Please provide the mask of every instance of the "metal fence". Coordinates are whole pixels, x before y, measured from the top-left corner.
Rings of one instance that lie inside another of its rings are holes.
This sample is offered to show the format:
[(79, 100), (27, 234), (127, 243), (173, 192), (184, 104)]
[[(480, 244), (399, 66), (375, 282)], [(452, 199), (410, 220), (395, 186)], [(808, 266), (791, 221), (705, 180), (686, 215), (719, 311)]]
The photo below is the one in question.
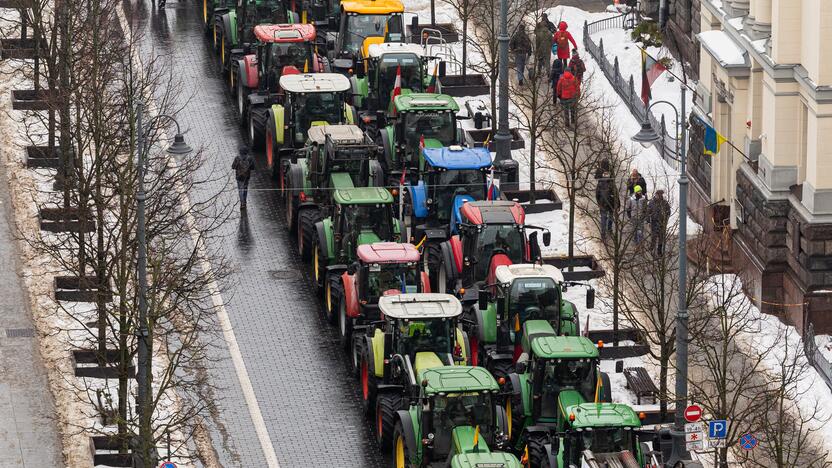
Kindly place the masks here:
[[(597, 45), (590, 35), (605, 30), (615, 28), (625, 29), (634, 27), (638, 19), (636, 11), (634, 11), (590, 23), (585, 22), (583, 30), (584, 43), (588, 52), (596, 62), (612, 86), (627, 106), (633, 116), (640, 122), (644, 121), (646, 111), (641, 96), (640, 90), (635, 89), (633, 74), (626, 78), (621, 74), (617, 56), (611, 63), (605, 54), (603, 40), (599, 39)], [(677, 158), (677, 144), (675, 130), (673, 135), (668, 134), (664, 116), (658, 119), (650, 112), (648, 118), (651, 126), (662, 138), (657, 148), (666, 162), (675, 169), (679, 170), (679, 162)]]
[(818, 348), (815, 339), (813, 324), (809, 324), (804, 333), (803, 337), (804, 351), (808, 362), (814, 367), (830, 389), (832, 389), (832, 365)]

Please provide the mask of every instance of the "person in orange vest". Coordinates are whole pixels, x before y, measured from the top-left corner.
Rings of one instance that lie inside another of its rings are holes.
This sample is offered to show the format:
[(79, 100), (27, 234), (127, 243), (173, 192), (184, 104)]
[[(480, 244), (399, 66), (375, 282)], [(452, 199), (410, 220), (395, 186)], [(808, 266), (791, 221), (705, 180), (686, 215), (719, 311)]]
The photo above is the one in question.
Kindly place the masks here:
[(570, 56), (570, 50), (569, 43), (571, 42), (573, 48), (577, 49), (577, 44), (570, 32), (568, 30), (567, 22), (561, 21), (558, 26), (559, 30), (553, 34), (553, 49), (556, 49), (556, 59), (563, 61), (563, 67), (567, 68), (567, 62)]
[(577, 104), (580, 93), (580, 84), (571, 72), (567, 70), (562, 76), (558, 82), (556, 90), (557, 96), (564, 108), (566, 126), (577, 125)]

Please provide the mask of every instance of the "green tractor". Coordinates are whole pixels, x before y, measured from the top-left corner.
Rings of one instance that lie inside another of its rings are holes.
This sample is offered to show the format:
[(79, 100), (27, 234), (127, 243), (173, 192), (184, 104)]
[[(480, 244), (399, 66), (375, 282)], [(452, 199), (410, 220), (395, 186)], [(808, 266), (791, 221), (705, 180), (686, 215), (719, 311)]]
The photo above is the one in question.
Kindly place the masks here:
[(273, 103), (270, 95), (254, 94), (248, 95), (247, 123), (250, 144), (256, 149), (261, 149), (265, 146), (267, 168), (274, 178), (281, 179), (281, 159), (293, 153), (295, 149), (300, 148), (307, 142), (307, 133), (309, 129), (316, 126), (342, 124), (353, 124), (355, 120), (355, 110), (346, 101), (350, 82), (342, 75), (330, 73), (315, 73), (313, 74), (283, 74), (278, 81), (283, 95), (278, 97), (278, 103)]
[(284, 190), (284, 199), (286, 208), (287, 226), (297, 237), (298, 250), (305, 261), (311, 257), (314, 231), (314, 224), (331, 211), (334, 190), (381, 185), (373, 182), (384, 177), (377, 159), (379, 148), (370, 138), (355, 125), (323, 125), (310, 128), (308, 132), (308, 140), (305, 147), (297, 151), (291, 159), (285, 159), (280, 170), (279, 186)]
[(411, 400), (418, 397), (421, 372), (433, 368), (467, 363), (467, 338), (457, 325), (457, 320), (462, 311), (460, 302), (455, 296), (445, 294), (423, 293), (417, 294), (406, 293), (394, 295), (386, 295), (379, 298), (378, 305), (381, 319), (376, 326), (367, 328), (364, 335), (357, 338), (359, 376), (365, 412), (371, 415), (375, 410), (378, 442), (386, 449), (391, 446), (396, 411), (406, 408)]
[(551, 324), (543, 320), (529, 320), (522, 325), (521, 354), (517, 361), (516, 372), (509, 374), (510, 394), (506, 407), (510, 422), (510, 437), (515, 448), (521, 452), (528, 451), (530, 466), (553, 468), (570, 466), (580, 454), (580, 450), (562, 442), (562, 433), (574, 425), (593, 416), (587, 413), (578, 420), (572, 407), (595, 408), (599, 414), (606, 408), (617, 408), (611, 404), (611, 390), (609, 378), (599, 367), (599, 351), (595, 344), (587, 338), (575, 336), (553, 336)]
[[(385, 171), (389, 174), (411, 168), (411, 174), (418, 174), (420, 169), (424, 167), (422, 148), (438, 148), (461, 144), (464, 138), (461, 126), (457, 121), (456, 114), (459, 110), (459, 106), (451, 96), (425, 93), (412, 93), (397, 96), (392, 100), (396, 111), (396, 120), (380, 130), (380, 138), (384, 152)], [(415, 175), (410, 178), (415, 183)]]
[(284, 23), (298, 23), (297, 14), (289, 10), (284, 0), (239, 0), (235, 6), (230, 6), (221, 10), (215, 10), (214, 17), (214, 43), (221, 60), (223, 71), (227, 72), (234, 59), (246, 54), (246, 46), (257, 41), (254, 32), (255, 26), (265, 23), (279, 24)]
[[(333, 205), (332, 214), (315, 223), (312, 232), (304, 232), (300, 235), (313, 239), (312, 250), (313, 275), (320, 292), (324, 294), (324, 309), (327, 316), (335, 317), (333, 286), (337, 287), (342, 273), (356, 260), (357, 246), (387, 241), (398, 242), (400, 237), (399, 222), (393, 216), (392, 209), (393, 197), (387, 189), (379, 187), (339, 188), (332, 192)], [(305, 231), (309, 225), (305, 223), (298, 228)]]
[(200, 9), (203, 20), (203, 27), (206, 34), (210, 33), (213, 37), (213, 46), (218, 50), (220, 46), (218, 39), (217, 32), (215, 27), (216, 23), (216, 18), (232, 9), (236, 9), (237, 1), (235, 0), (202, 0)]
[(508, 447), (508, 419), (504, 410), (499, 404), (499, 386), (493, 377), (483, 368), (464, 366), (432, 368), (419, 373), (420, 390), (419, 397), (407, 409), (399, 410), (395, 415), (392, 444), (393, 448), (393, 460), (395, 468), (418, 467), (468, 468), (479, 467), (521, 468), (521, 463), (514, 455), (501, 451)]
[[(628, 466), (643, 468), (651, 468), (661, 466), (653, 457), (650, 447), (643, 440), (652, 440), (654, 435), (641, 432), (641, 417), (629, 405), (610, 403), (586, 403), (565, 407), (562, 412), (569, 415), (563, 418), (564, 425), (560, 430), (559, 450), (556, 457), (548, 457), (547, 449), (544, 442), (543, 451), (547, 455), (539, 466), (546, 468), (556, 468), (568, 466), (581, 466), (581, 461), (590, 455), (596, 466)], [(548, 437), (548, 428), (542, 428), (540, 437), (533, 437), (537, 446)], [(531, 459), (532, 445), (529, 449)], [(554, 465), (552, 458), (558, 463)]]
[[(474, 364), (484, 366), (497, 377), (505, 377), (513, 370), (515, 361), (520, 353), (524, 327), (527, 322), (535, 321), (538, 335), (544, 330), (549, 336), (580, 336), (580, 324), (577, 307), (562, 296), (567, 287), (578, 284), (565, 281), (561, 270), (549, 264), (513, 264), (498, 266), (495, 270), (495, 282), (480, 289), (477, 308), (473, 318), (465, 328), (471, 339)], [(586, 298), (586, 308), (594, 308), (594, 289), (589, 287)]]

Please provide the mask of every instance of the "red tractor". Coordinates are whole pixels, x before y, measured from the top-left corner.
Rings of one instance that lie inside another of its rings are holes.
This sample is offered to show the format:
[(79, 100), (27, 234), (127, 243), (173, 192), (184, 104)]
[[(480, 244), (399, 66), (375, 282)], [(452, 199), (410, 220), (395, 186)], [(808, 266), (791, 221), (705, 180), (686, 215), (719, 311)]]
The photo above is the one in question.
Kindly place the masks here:
[(421, 293), (430, 292), (430, 285), (427, 273), (423, 272), (420, 267), (420, 254), (416, 247), (410, 243), (378, 242), (377, 243), (358, 245), (356, 253), (357, 260), (340, 277), (337, 285), (333, 287), (338, 313), (338, 317), (329, 317), (332, 322), (338, 321), (340, 336), (345, 349), (351, 350), (353, 330), (362, 329), (380, 319), (378, 301), (381, 296), (408, 293)]

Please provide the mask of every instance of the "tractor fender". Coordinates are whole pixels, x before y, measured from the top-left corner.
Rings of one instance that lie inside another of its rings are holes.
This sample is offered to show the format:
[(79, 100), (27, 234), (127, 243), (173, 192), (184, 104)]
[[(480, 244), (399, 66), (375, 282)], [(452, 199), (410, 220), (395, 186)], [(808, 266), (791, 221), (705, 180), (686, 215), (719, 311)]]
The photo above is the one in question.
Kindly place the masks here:
[(245, 84), (248, 88), (257, 89), (259, 86), (258, 62), (255, 54), (244, 55), (243, 59), (239, 61), (240, 78), (240, 82)]
[(463, 250), (461, 241), (458, 235), (454, 235), (449, 240), (448, 244), (450, 248), (451, 257), (455, 263), (458, 273), (462, 273), (463, 263)]
[(372, 365), (371, 367), (374, 371), (376, 376), (380, 378), (384, 377), (384, 356), (385, 338), (384, 333), (380, 330), (376, 329), (374, 334), (371, 338), (367, 337), (368, 343), (368, 356), (372, 356)]
[(461, 271), (460, 266), (454, 257), (450, 241), (441, 242), (440, 246), (442, 261), (443, 265), (451, 266), (446, 268), (446, 272), (448, 276), (448, 281), (455, 281)]
[(376, 367), (375, 352), (373, 342), (374, 337), (365, 336), (364, 338), (366, 351), (365, 355), (367, 360), (367, 368), (372, 371), (374, 375), (378, 376), (379, 374), (377, 371)]
[(468, 338), (467, 333), (463, 331), (460, 327), (456, 327), (455, 334), (456, 341), (460, 348), (461, 353), (460, 355), (463, 359), (463, 365), (472, 365), (469, 363), (470, 351), (470, 344)]
[(428, 273), (423, 271), (421, 273), (420, 271), (421, 285), (421, 292), (424, 293), (431, 293), (430, 280)]
[(251, 107), (258, 106), (262, 106), (266, 104), (266, 96), (258, 93), (252, 93), (247, 96), (248, 102)]
[(361, 108), (363, 104), (364, 95), (361, 92), (359, 82), (359, 78), (354, 75), (349, 78), (351, 88), (351, 92), (353, 100), (352, 102), (356, 107)]
[[(511, 385), (511, 394), (517, 396), (522, 394), (522, 387), (520, 377), (516, 372), (513, 372), (508, 375), (508, 379)], [(522, 406), (525, 406), (522, 398), (520, 400)], [(519, 409), (523, 410), (522, 407)]]
[(394, 168), (401, 168), (394, 165), (395, 153), (395, 139), (393, 136), (393, 127), (391, 126), (386, 127), (380, 132), (385, 162), (386, 166), (390, 169)]
[(416, 435), (414, 429), (414, 424), (410, 412), (406, 410), (399, 410), (397, 413), (397, 419), (400, 423), (403, 431), (408, 454), (417, 454)]
[(345, 122), (348, 124), (355, 125), (358, 121), (357, 114), (355, 108), (351, 105), (347, 104), (345, 107), (344, 114)]
[(484, 316), (486, 311), (484, 311), (477, 309), (475, 312), (475, 317), (477, 330), (477, 337), (480, 343), (488, 343), (486, 336), (485, 330), (486, 324), (486, 319)]
[(501, 406), (497, 406), (496, 411), (496, 421), (497, 429), (504, 434), (508, 434), (508, 420), (505, 408)]
[(320, 221), (315, 224), (316, 233), (318, 237), (319, 247), (321, 251), (320, 254), (325, 258), (329, 258), (329, 243), (327, 237), (327, 230), (325, 225), (325, 221)]
[(233, 46), (236, 42), (236, 12), (230, 11), (221, 16), (221, 20), (223, 25), (224, 39), (228, 37), (228, 45)]
[(410, 194), (410, 198), (412, 202), (413, 214), (416, 218), (426, 218), (429, 213), (427, 206), (427, 188), (423, 180), (419, 180), (415, 186), (411, 185), (408, 185), (408, 193)]
[(284, 143), (285, 129), (284, 119), (285, 115), (284, 108), (281, 104), (274, 104), (271, 109), (275, 124), (275, 140), (278, 145), (282, 145)]
[(358, 300), (357, 289), (355, 286), (355, 276), (351, 275), (347, 272), (344, 272), (341, 276), (344, 297), (346, 301), (346, 315), (351, 318), (359, 317), (360, 311)]
[(290, 163), (287, 172), (289, 183), (288, 189), (290, 193), (287, 195), (294, 197), (298, 197), (301, 191), (303, 191), (303, 169), (298, 163)]
[(446, 240), (448, 236), (446, 230), (441, 228), (437, 228), (427, 228), (422, 231), (428, 242), (429, 241), (435, 241), (442, 242)]

